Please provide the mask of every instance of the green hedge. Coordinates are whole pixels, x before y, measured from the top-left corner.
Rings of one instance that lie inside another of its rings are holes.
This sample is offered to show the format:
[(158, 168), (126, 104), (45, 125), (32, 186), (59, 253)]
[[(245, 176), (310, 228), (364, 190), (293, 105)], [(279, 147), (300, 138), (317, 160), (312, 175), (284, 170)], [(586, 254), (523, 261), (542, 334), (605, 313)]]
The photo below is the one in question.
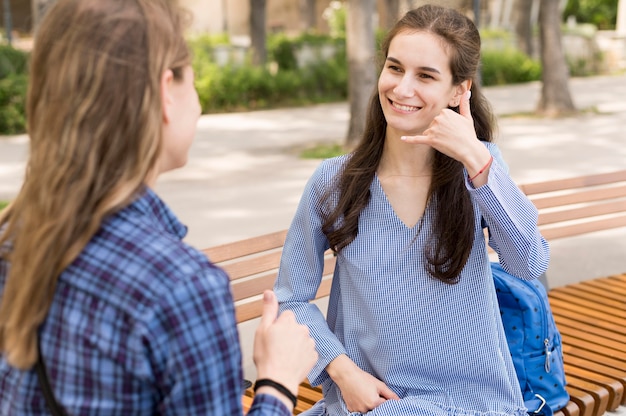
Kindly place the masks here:
[[(193, 63), (197, 88), (203, 113), (259, 109), (345, 100), (347, 96), (347, 62), (345, 58), (345, 42), (334, 40), (327, 36), (305, 34), (297, 38), (290, 39), (283, 35), (273, 35), (268, 38), (268, 51), (269, 63), (264, 67), (251, 65), (247, 56), (243, 62), (232, 61), (223, 67), (214, 62), (213, 52), (216, 45), (207, 38), (198, 38), (190, 41), (194, 57)], [(305, 43), (317, 48), (326, 42), (333, 42), (337, 51), (334, 57), (316, 62), (303, 68), (298, 68), (296, 50)]]
[(20, 50), (15, 49), (7, 45), (0, 45), (0, 134), (18, 134), (24, 132), (26, 123), (25, 114), (25, 100), (27, 89), (27, 76), (28, 54)]
[[(348, 74), (344, 38), (334, 38), (324, 35), (304, 34), (296, 38), (289, 38), (283, 35), (269, 35), (268, 40), (268, 51), (269, 63), (264, 67), (254, 67), (247, 58), (220, 66), (215, 62), (214, 49), (230, 44), (226, 36), (203, 36), (190, 40), (193, 56), (193, 65), (196, 76), (196, 86), (204, 113), (251, 110), (346, 100)], [(0, 46), (0, 134), (15, 134), (25, 131), (25, 98), (27, 86), (27, 54), (6, 46)], [(482, 84), (486, 86), (518, 83), (539, 80), (541, 76), (541, 64), (509, 46), (501, 47), (493, 43), (483, 53), (481, 69)], [(297, 63), (297, 50), (304, 45), (311, 45), (315, 48), (328, 43), (332, 44), (336, 52), (334, 57), (319, 60), (300, 69)], [(383, 35), (377, 32), (377, 43)]]
[(542, 71), (540, 62), (532, 59), (522, 52), (511, 48), (506, 48), (501, 50), (483, 50), (482, 55), (481, 70), (482, 84), (486, 86), (512, 84), (540, 80)]

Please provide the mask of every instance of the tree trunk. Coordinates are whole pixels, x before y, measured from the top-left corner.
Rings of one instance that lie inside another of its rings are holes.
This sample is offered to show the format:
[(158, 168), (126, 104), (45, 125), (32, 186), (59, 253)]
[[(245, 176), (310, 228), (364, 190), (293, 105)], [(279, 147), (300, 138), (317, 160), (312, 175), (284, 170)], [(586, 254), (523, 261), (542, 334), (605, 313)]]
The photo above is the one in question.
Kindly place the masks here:
[(515, 25), (516, 41), (518, 48), (529, 56), (533, 58), (534, 52), (532, 30), (532, 9), (534, 0), (516, 0), (515, 5)]
[(400, 0), (385, 0), (385, 16), (384, 29), (388, 30), (392, 28), (400, 17)]
[(501, 27), (501, 16), (502, 12), (503, 0), (493, 0), (489, 2), (490, 4), (490, 20), (489, 27), (493, 29)]
[(541, 47), (542, 81), (541, 97), (537, 109), (538, 113), (552, 117), (576, 112), (568, 86), (569, 74), (561, 39), (559, 0), (541, 0), (539, 15), (540, 43)]
[(252, 63), (255, 65), (264, 65), (267, 60), (266, 37), (266, 31), (265, 27), (266, 19), (266, 0), (250, 0), (250, 31), (252, 55)]
[(346, 142), (347, 148), (353, 148), (362, 137), (365, 127), (365, 120), (370, 96), (376, 83), (375, 44), (375, 37), (372, 18), (376, 5), (375, 0), (348, 0), (347, 8), (346, 39), (348, 66), (348, 94), (350, 113), (350, 121)]
[(10, 2), (9, 0), (3, 0), (3, 7), (4, 25), (6, 36), (6, 40), (9, 46), (13, 45), (12, 44), (12, 18)]
[(316, 28), (317, 23), (316, 6), (316, 0), (300, 0), (301, 19), (302, 23), (302, 27), (304, 32), (310, 31)]
[(616, 22), (616, 32), (620, 35), (626, 35), (626, 0), (618, 0), (618, 6)]

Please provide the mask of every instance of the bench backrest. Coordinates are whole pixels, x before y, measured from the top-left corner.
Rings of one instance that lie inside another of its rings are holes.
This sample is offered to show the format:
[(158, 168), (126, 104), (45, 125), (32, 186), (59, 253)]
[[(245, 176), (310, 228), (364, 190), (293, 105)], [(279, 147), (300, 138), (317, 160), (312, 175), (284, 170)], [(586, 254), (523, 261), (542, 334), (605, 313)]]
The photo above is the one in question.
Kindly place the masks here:
[[(539, 227), (544, 237), (548, 240), (626, 226), (626, 169), (622, 171), (526, 184), (520, 186), (539, 210)], [(265, 235), (212, 247), (204, 250), (209, 259), (226, 270), (230, 276), (236, 308), (237, 320), (240, 323), (259, 317), (262, 310), (261, 294), (264, 290), (272, 288), (276, 277), (286, 233), (285, 230)], [(326, 256), (323, 281), (317, 293), (317, 299), (329, 295), (335, 259), (329, 251)]]

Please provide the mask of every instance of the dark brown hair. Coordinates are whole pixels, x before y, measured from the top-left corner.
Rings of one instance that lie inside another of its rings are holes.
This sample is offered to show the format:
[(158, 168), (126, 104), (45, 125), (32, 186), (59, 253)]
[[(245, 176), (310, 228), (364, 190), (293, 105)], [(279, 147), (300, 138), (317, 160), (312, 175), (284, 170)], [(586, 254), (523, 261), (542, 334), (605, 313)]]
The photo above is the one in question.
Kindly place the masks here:
[[(463, 176), (463, 164), (435, 150), (433, 164), (433, 175), (429, 191), (429, 203), (427, 208), (433, 212), (433, 232), (426, 249), (427, 269), (431, 275), (444, 282), (455, 283), (470, 254), (474, 237), (474, 210)], [(470, 19), (453, 9), (432, 5), (426, 5), (406, 13), (388, 33), (381, 47), (382, 57), (386, 59), (391, 41), (398, 33), (413, 32), (427, 32), (439, 36), (448, 47), (453, 84), (458, 85), (465, 80), (472, 80), (470, 105), (477, 135), (481, 140), (492, 141), (495, 122), (489, 105), (482, 93), (476, 79), (479, 69), (481, 41), (478, 30)], [(324, 200), (329, 207), (333, 192), (338, 192), (337, 202), (330, 207), (322, 226), (332, 249), (338, 252), (354, 240), (358, 232), (358, 220), (361, 212), (369, 202), (370, 196), (369, 190), (379, 164), (383, 151), (387, 124), (382, 109), (377, 91), (371, 95), (364, 136), (349, 158), (344, 168), (336, 179), (337, 189), (329, 191)]]

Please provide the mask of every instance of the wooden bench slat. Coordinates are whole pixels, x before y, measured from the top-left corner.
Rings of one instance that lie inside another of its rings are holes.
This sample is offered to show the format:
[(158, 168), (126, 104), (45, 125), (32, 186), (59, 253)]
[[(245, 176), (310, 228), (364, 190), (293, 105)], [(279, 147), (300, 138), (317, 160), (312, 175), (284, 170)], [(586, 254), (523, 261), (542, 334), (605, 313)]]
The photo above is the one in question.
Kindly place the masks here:
[(583, 219), (593, 217), (618, 213), (626, 211), (626, 199), (620, 199), (600, 204), (588, 205), (587, 206), (564, 209), (548, 212), (543, 212), (539, 214), (538, 221), (539, 226)]
[(563, 339), (563, 343), (579, 346), (583, 346), (592, 351), (597, 351), (607, 356), (619, 357), (620, 360), (626, 361), (626, 353), (624, 350), (624, 344), (622, 343), (596, 336), (589, 335), (589, 334), (580, 330), (578, 324), (574, 322), (574, 326), (570, 326), (569, 322), (560, 320), (557, 324)]
[(589, 310), (593, 310), (605, 313), (611, 313), (619, 317), (626, 319), (626, 309), (622, 310), (615, 305), (620, 303), (619, 302), (615, 302), (609, 299), (603, 299), (599, 296), (589, 295), (585, 296), (587, 292), (575, 291), (576, 295), (574, 296), (570, 293), (563, 291), (553, 292), (555, 293), (550, 292), (550, 299), (557, 299), (569, 302)]
[(626, 225), (626, 212), (621, 215), (610, 218), (587, 221), (583, 223), (559, 226), (557, 227), (548, 227), (540, 228), (541, 232), (545, 239), (550, 240), (561, 238), (568, 237), (600, 231), (618, 228)]
[(616, 280), (624, 282), (626, 282), (626, 274), (621, 274), (623, 275), (615, 275), (609, 276), (609, 279)]
[(275, 252), (261, 254), (255, 257), (245, 259), (235, 263), (219, 264), (228, 274), (231, 280), (235, 280), (276, 269), (280, 261), (281, 254), (280, 250)]
[[(568, 382), (575, 378), (575, 379), (589, 383), (588, 386), (597, 386), (595, 391), (599, 394), (608, 394), (607, 407), (608, 410), (612, 411), (616, 409), (621, 405), (624, 394), (624, 386), (619, 381), (606, 376), (573, 366), (565, 363), (565, 368), (569, 375)], [(571, 382), (576, 385), (575, 381)]]
[(268, 273), (256, 277), (248, 281), (236, 281), (232, 283), (233, 298), (235, 302), (249, 298), (259, 294), (268, 289), (272, 289), (277, 275), (276, 271)]
[(566, 388), (570, 396), (570, 400), (575, 403), (576, 403), (580, 410), (580, 416), (600, 416), (600, 414), (595, 413), (595, 402), (594, 404), (595, 399), (592, 395), (585, 391), (577, 388), (571, 385), (567, 385)]
[(555, 316), (555, 321), (559, 327), (567, 325), (571, 328), (577, 328), (579, 332), (583, 333), (589, 340), (599, 344), (603, 343), (607, 346), (617, 348), (621, 342), (622, 349), (626, 342), (626, 336), (615, 331), (603, 329), (604, 328), (575, 319), (570, 319), (563, 316)]
[(560, 410), (554, 413), (554, 416), (560, 416), (558, 415), (567, 416), (580, 416), (580, 409), (576, 403), (570, 400), (563, 409)]
[[(244, 322), (258, 317), (262, 314), (263, 302), (259, 295), (259, 299), (258, 299), (241, 304), (236, 304), (235, 307), (236, 319), (238, 323)], [(316, 297), (318, 299), (329, 295), (332, 282), (331, 279), (324, 279), (320, 285)]]
[[(249, 277), (246, 279), (240, 278), (232, 282), (233, 297), (235, 302), (258, 295), (265, 290), (273, 288), (278, 272), (276, 268), (272, 268), (274, 270), (268, 273), (263, 273), (253, 277)], [(335, 263), (333, 256), (325, 259), (323, 275), (323, 279), (330, 277), (333, 271)]]
[(562, 287), (558, 287), (550, 290), (550, 297), (563, 296), (563, 299), (568, 299), (572, 301), (578, 299), (587, 303), (612, 309), (618, 312), (626, 312), (626, 305), (619, 301), (595, 294), (585, 290), (581, 290), (578, 286), (564, 286)]
[(626, 358), (623, 354), (623, 350), (618, 350), (594, 343), (585, 338), (584, 334), (577, 334), (581, 336), (577, 338), (575, 334), (573, 335), (568, 332), (569, 328), (564, 326), (562, 330), (561, 329), (563, 341), (563, 349), (565, 350), (572, 346), (578, 353), (583, 352), (592, 353), (598, 356), (604, 357), (604, 362), (605, 364), (609, 363), (609, 360), (616, 360), (620, 362), (620, 368), (624, 368), (624, 363), (626, 362)]
[[(591, 363), (587, 360), (578, 357), (574, 355), (564, 356), (564, 362), (573, 367), (583, 370), (589, 371), (600, 375), (604, 375), (617, 382), (621, 385), (622, 390), (626, 392), (626, 371), (619, 370), (599, 363)], [(622, 404), (626, 399), (626, 394), (622, 398)]]
[(579, 343), (575, 345), (567, 343), (562, 346), (564, 358), (575, 359), (579, 358), (585, 362), (589, 366), (593, 366), (600, 365), (609, 369), (614, 370), (619, 374), (626, 373), (626, 367), (623, 361), (609, 356), (604, 355), (595, 351), (585, 348), (585, 346)]
[(253, 399), (254, 398), (246, 395), (242, 395), (242, 402), (243, 406), (244, 414), (247, 414), (249, 411), (252, 405)]
[(570, 289), (582, 292), (593, 294), (598, 296), (602, 296), (609, 300), (612, 300), (620, 304), (624, 303), (624, 298), (618, 295), (607, 291), (602, 288), (598, 288), (591, 285), (586, 285), (584, 280), (578, 284), (570, 287)]
[(614, 283), (608, 279), (602, 282), (596, 281), (591, 280), (586, 282), (586, 286), (593, 286), (597, 288), (606, 290), (608, 287), (611, 292), (619, 295), (620, 296), (626, 296), (626, 288), (618, 282)]
[(529, 198), (538, 209), (554, 208), (558, 211), (563, 209), (563, 207), (579, 204), (584, 204), (597, 203), (597, 205), (602, 205), (604, 201), (614, 199), (623, 199), (626, 194), (626, 184), (613, 185), (594, 189), (569, 190), (558, 193), (536, 196), (530, 196)]
[(560, 313), (572, 319), (578, 320), (581, 322), (589, 323), (598, 327), (619, 333), (624, 328), (626, 328), (626, 319), (610, 314), (592, 309), (583, 308), (573, 303), (553, 298), (550, 303), (550, 304), (555, 306)]
[(531, 196), (536, 194), (557, 191), (567, 189), (595, 186), (624, 181), (626, 181), (626, 170), (581, 176), (569, 178), (545, 181), (525, 184), (519, 186), (526, 195)]
[(203, 250), (212, 262), (217, 263), (235, 259), (268, 250), (268, 248), (281, 248), (284, 243), (287, 230), (282, 230), (276, 232), (264, 235), (208, 248)]
[(609, 398), (609, 392), (605, 389), (595, 384), (578, 378), (572, 375), (568, 379), (568, 385), (571, 387), (587, 393), (593, 398), (593, 408), (592, 415), (603, 415), (608, 410)]

